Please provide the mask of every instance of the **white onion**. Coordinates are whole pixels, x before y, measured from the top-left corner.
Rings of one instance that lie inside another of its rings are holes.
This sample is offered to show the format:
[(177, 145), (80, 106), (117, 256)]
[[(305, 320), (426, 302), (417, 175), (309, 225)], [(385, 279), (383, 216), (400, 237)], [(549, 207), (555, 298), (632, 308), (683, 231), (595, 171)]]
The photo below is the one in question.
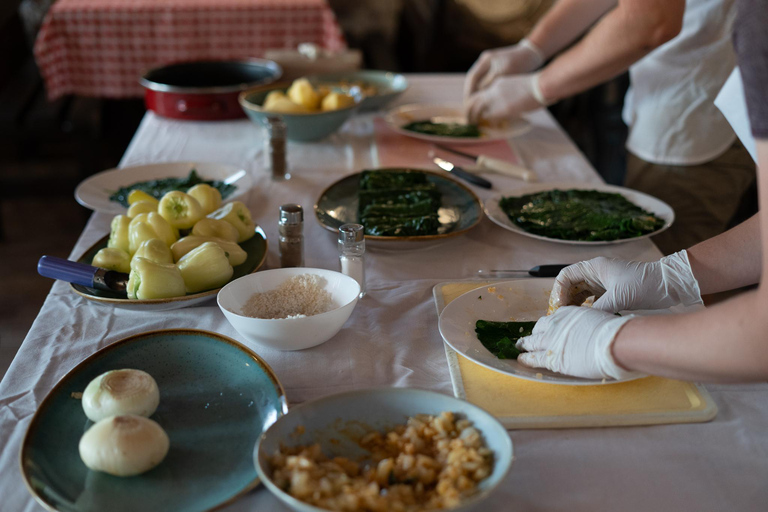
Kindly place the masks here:
[(159, 391), (156, 383), (152, 376), (142, 370), (127, 369), (108, 371), (92, 380), (85, 389), (82, 399), (83, 410), (90, 420), (96, 422), (113, 415), (132, 414), (148, 417), (154, 413), (159, 403)]
[(162, 428), (154, 421), (141, 416), (131, 415), (110, 416), (96, 423), (87, 430), (80, 440), (79, 447), (80, 456), (85, 465), (91, 469), (117, 476), (133, 476), (147, 471), (158, 465), (165, 457), (169, 448), (169, 438)]

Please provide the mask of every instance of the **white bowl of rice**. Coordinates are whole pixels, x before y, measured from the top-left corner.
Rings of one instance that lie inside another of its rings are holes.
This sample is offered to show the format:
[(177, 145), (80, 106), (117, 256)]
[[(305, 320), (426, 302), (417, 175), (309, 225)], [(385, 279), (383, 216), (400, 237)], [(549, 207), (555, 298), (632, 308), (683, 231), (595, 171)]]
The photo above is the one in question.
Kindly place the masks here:
[(383, 512), (394, 510), (409, 512), (440, 509), (458, 511), (474, 507), (488, 496), (505, 479), (513, 460), (512, 442), (505, 428), (493, 416), (477, 406), (450, 396), (426, 390), (402, 388), (380, 388), (354, 391), (324, 397), (294, 406), (263, 433), (254, 452), (256, 469), (263, 484), (284, 503), (299, 512), (321, 512), (329, 510)]
[(300, 267), (268, 270), (244, 276), (226, 285), (218, 294), (217, 301), (220, 308), (230, 323), (248, 342), (260, 347), (285, 351), (302, 350), (322, 344), (337, 334), (350, 316), (359, 298), (360, 286), (356, 280), (338, 272), (322, 269)]

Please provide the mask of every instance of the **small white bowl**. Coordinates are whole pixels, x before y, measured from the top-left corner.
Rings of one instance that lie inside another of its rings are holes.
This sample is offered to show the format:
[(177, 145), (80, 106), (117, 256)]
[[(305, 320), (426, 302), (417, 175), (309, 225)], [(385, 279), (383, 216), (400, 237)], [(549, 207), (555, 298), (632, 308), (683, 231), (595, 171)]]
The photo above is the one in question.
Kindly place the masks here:
[[(322, 269), (296, 267), (268, 270), (244, 276), (226, 285), (218, 294), (217, 302), (221, 310), (234, 328), (250, 343), (262, 347), (285, 351), (301, 350), (319, 345), (330, 339), (339, 331), (350, 316), (359, 298), (360, 286), (356, 280), (338, 272)], [(292, 277), (300, 274), (311, 274), (319, 276), (327, 280), (325, 288), (331, 295), (335, 308), (330, 311), (316, 315), (299, 318), (273, 319), (253, 318), (242, 314), (242, 308), (254, 293), (261, 293), (275, 289)]]
[(268, 458), (283, 446), (309, 445), (319, 443), (324, 454), (331, 457), (342, 456), (355, 460), (365, 459), (367, 454), (356, 441), (372, 429), (383, 431), (405, 423), (407, 418), (419, 414), (437, 415), (444, 411), (450, 411), (459, 416), (470, 420), (481, 433), (488, 448), (493, 451), (494, 459), (492, 473), (478, 484), (478, 491), (450, 511), (457, 512), (474, 507), (487, 498), (491, 493), (505, 478), (513, 461), (513, 446), (507, 431), (496, 418), (484, 410), (468, 402), (436, 392), (409, 388), (378, 388), (352, 391), (328, 396), (293, 406), (261, 435), (254, 452), (255, 466), (262, 483), (279, 499), (294, 510), (300, 512), (325, 512), (325, 510), (296, 499), (274, 483)]

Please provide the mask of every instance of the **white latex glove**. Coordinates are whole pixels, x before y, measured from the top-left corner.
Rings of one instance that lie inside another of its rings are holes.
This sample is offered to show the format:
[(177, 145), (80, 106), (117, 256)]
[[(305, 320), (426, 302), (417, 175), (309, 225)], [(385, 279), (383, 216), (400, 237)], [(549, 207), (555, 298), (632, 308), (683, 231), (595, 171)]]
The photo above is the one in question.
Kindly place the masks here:
[(517, 348), (529, 351), (518, 357), (517, 361), (525, 366), (546, 368), (550, 370), (578, 377), (595, 379), (604, 378), (622, 379), (642, 375), (621, 368), (615, 361), (611, 353), (611, 347), (620, 328), (635, 315), (619, 317), (612, 314), (586, 307), (561, 307), (555, 314), (539, 319), (530, 336), (519, 339), (516, 344)]
[(626, 310), (662, 309), (681, 304), (687, 306), (702, 303), (699, 285), (692, 272), (688, 258), (687, 251), (683, 250), (654, 262), (644, 262), (626, 261), (601, 257), (575, 264), (563, 269), (557, 277), (550, 296), (549, 313), (562, 306), (582, 304), (586, 298), (593, 295), (597, 298), (592, 308), (613, 313)]
[(545, 59), (541, 50), (528, 39), (523, 39), (516, 45), (484, 51), (468, 71), (464, 86), (464, 99), (468, 98), (472, 94), (489, 86), (499, 76), (519, 74), (532, 72), (541, 66)]
[(539, 86), (539, 73), (500, 76), (487, 88), (471, 95), (465, 102), (465, 108), (469, 122), (477, 123), (483, 121), (500, 121), (518, 116), (523, 113), (537, 109), (547, 105), (547, 101), (542, 96)]

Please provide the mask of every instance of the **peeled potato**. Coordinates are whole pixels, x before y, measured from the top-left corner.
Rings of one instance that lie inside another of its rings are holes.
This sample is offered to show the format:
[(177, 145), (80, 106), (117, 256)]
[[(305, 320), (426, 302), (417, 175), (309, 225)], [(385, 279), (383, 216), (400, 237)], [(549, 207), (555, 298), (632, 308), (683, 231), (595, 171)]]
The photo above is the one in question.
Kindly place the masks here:
[(276, 99), (269, 104), (263, 107), (264, 111), (279, 113), (308, 113), (311, 111), (301, 105), (295, 103), (286, 97)]
[(322, 101), (322, 110), (325, 111), (336, 110), (349, 107), (355, 104), (355, 100), (350, 96), (342, 93), (334, 92), (330, 92)]
[(326, 86), (318, 86), (316, 90), (319, 97), (320, 97), (321, 101), (332, 92), (330, 87)]
[(274, 110), (272, 107), (276, 102), (280, 102), (284, 100), (288, 100), (288, 97), (281, 91), (271, 91), (266, 97), (263, 103), (262, 108), (265, 110), (271, 111)]
[(289, 89), (288, 88), (287, 95), (291, 101), (309, 110), (318, 110), (320, 106), (320, 97), (311, 84), (305, 77), (294, 81)]

